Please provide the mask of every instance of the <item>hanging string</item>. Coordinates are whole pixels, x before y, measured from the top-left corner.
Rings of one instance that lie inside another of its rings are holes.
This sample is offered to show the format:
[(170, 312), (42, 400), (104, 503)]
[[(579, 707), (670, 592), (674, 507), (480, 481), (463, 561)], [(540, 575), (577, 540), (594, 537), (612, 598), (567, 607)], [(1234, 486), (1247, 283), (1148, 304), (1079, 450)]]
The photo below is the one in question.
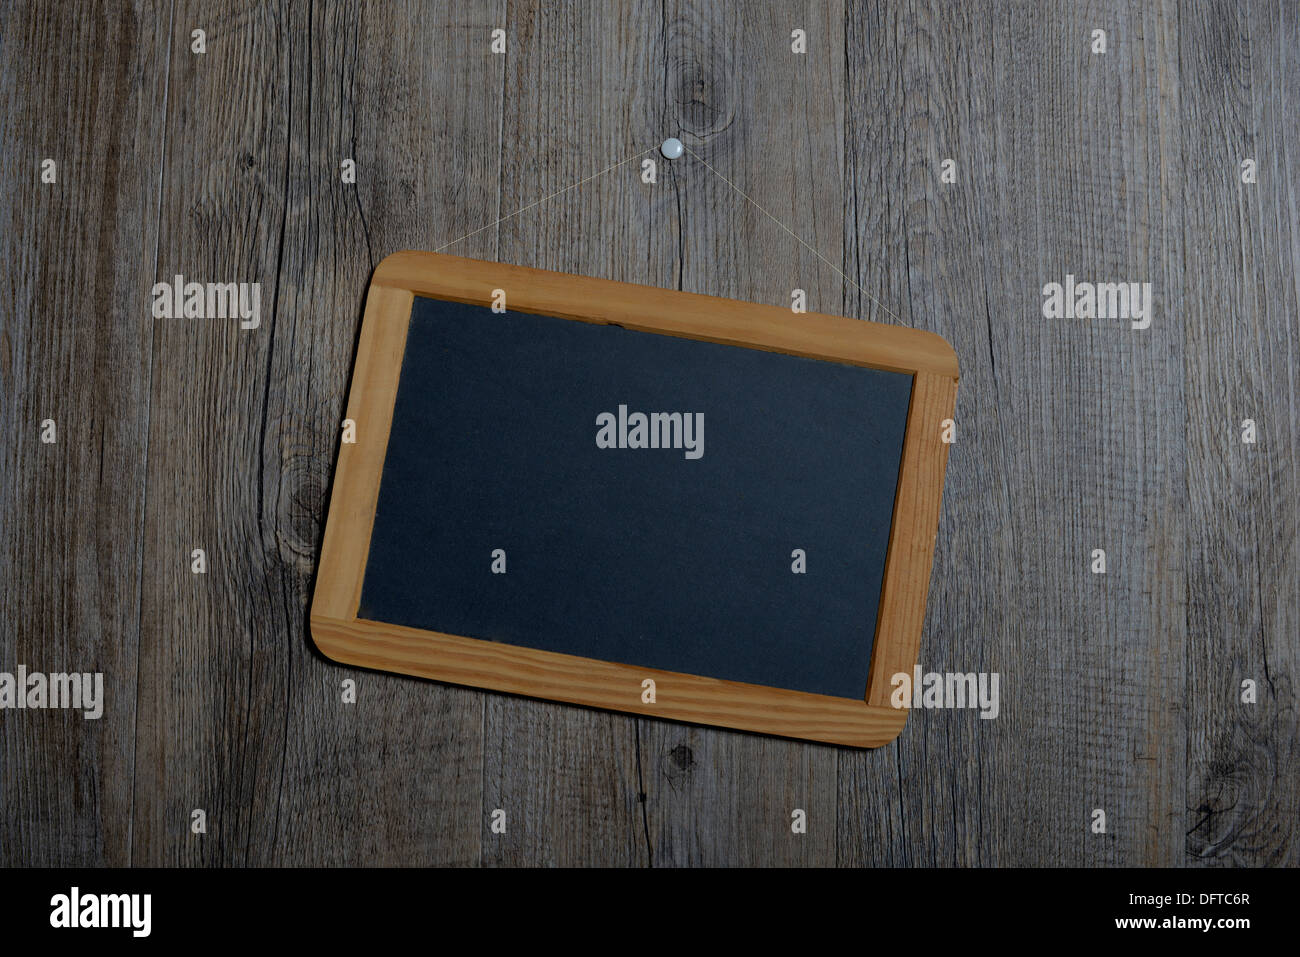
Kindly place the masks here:
[(585, 178), (573, 184), (548, 195), (497, 220), (436, 248), (434, 252), (439, 252), (479, 233), (492, 228), (562, 194), (573, 190), (653, 151), (655, 147), (642, 151)]
[(874, 303), (887, 314), (901, 323), (901, 319), (881, 302), (814, 248), (732, 182), (732, 181), (715, 169), (689, 147), (685, 147), (685, 151), (721, 179), (738, 194), (762, 213), (841, 277)]
[[(838, 275), (893, 319), (901, 323), (901, 318), (781, 221), (753, 199), (728, 178), (710, 165), (704, 158), (688, 147), (683, 147), (684, 151), (720, 179), (747, 202), (769, 219)], [(486, 225), (438, 247), (435, 251), (440, 252), (477, 234), (494, 227), (563, 194), (579, 187), (659, 149), (653, 147), (634, 154), (571, 185), (556, 191)]]

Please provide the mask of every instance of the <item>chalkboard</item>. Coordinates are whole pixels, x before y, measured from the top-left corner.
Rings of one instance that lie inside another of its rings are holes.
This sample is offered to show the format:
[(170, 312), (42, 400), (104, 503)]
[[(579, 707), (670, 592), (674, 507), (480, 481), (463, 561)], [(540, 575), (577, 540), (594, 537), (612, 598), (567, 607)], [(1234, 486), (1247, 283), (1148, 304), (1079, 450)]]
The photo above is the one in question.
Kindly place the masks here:
[(889, 676), (915, 665), (933, 549), (957, 373), (951, 348), (928, 332), (425, 253), (401, 253), (386, 259), (373, 277), (349, 399), (312, 613), (317, 646), (339, 661), (558, 700), (854, 745), (876, 745), (898, 734), (907, 714), (889, 705)]
[[(419, 297), (414, 301), (371, 539), (359, 617), (651, 668), (858, 699), (865, 695), (912, 382), (906, 374), (566, 320)], [(601, 448), (597, 420), (602, 412), (614, 421)], [(622, 444), (677, 446), (620, 448)]]

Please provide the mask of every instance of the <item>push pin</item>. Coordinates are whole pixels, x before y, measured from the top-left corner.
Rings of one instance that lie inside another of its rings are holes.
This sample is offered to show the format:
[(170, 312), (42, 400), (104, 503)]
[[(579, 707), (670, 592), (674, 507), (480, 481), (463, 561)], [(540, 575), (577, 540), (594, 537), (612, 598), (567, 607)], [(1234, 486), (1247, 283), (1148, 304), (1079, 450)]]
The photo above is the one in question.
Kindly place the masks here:
[(667, 138), (661, 145), (660, 150), (663, 156), (669, 160), (673, 160), (681, 157), (684, 151), (684, 147), (681, 141), (676, 138)]

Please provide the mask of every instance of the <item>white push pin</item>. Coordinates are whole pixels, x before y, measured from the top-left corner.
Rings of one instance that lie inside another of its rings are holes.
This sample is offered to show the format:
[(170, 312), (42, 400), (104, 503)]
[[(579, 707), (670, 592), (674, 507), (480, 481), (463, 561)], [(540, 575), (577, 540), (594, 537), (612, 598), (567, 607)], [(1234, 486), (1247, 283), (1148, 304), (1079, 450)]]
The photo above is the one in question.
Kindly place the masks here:
[(660, 150), (664, 157), (670, 160), (676, 159), (682, 156), (684, 151), (684, 147), (681, 141), (676, 138), (667, 138), (661, 145)]

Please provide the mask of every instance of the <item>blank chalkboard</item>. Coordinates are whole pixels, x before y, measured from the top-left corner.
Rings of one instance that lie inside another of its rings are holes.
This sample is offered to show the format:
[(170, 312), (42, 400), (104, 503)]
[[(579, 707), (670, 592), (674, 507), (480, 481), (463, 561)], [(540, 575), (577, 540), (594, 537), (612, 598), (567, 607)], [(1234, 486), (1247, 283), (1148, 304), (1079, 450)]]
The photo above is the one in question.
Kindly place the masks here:
[[(419, 297), (414, 300), (358, 615), (363, 618), (639, 666), (855, 699), (865, 695), (912, 381), (904, 374), (542, 316)], [(606, 444), (630, 432), (624, 423), (639, 412), (648, 425), (623, 441), (676, 448), (599, 448), (597, 416), (608, 412)]]
[(916, 664), (947, 453), (940, 431), (951, 424), (957, 377), (956, 356), (938, 336), (910, 329), (426, 253), (400, 253), (385, 259), (371, 279), (311, 614), (317, 646), (338, 661), (556, 700), (859, 746), (877, 746), (899, 733), (907, 714), (889, 704), (889, 676)]

